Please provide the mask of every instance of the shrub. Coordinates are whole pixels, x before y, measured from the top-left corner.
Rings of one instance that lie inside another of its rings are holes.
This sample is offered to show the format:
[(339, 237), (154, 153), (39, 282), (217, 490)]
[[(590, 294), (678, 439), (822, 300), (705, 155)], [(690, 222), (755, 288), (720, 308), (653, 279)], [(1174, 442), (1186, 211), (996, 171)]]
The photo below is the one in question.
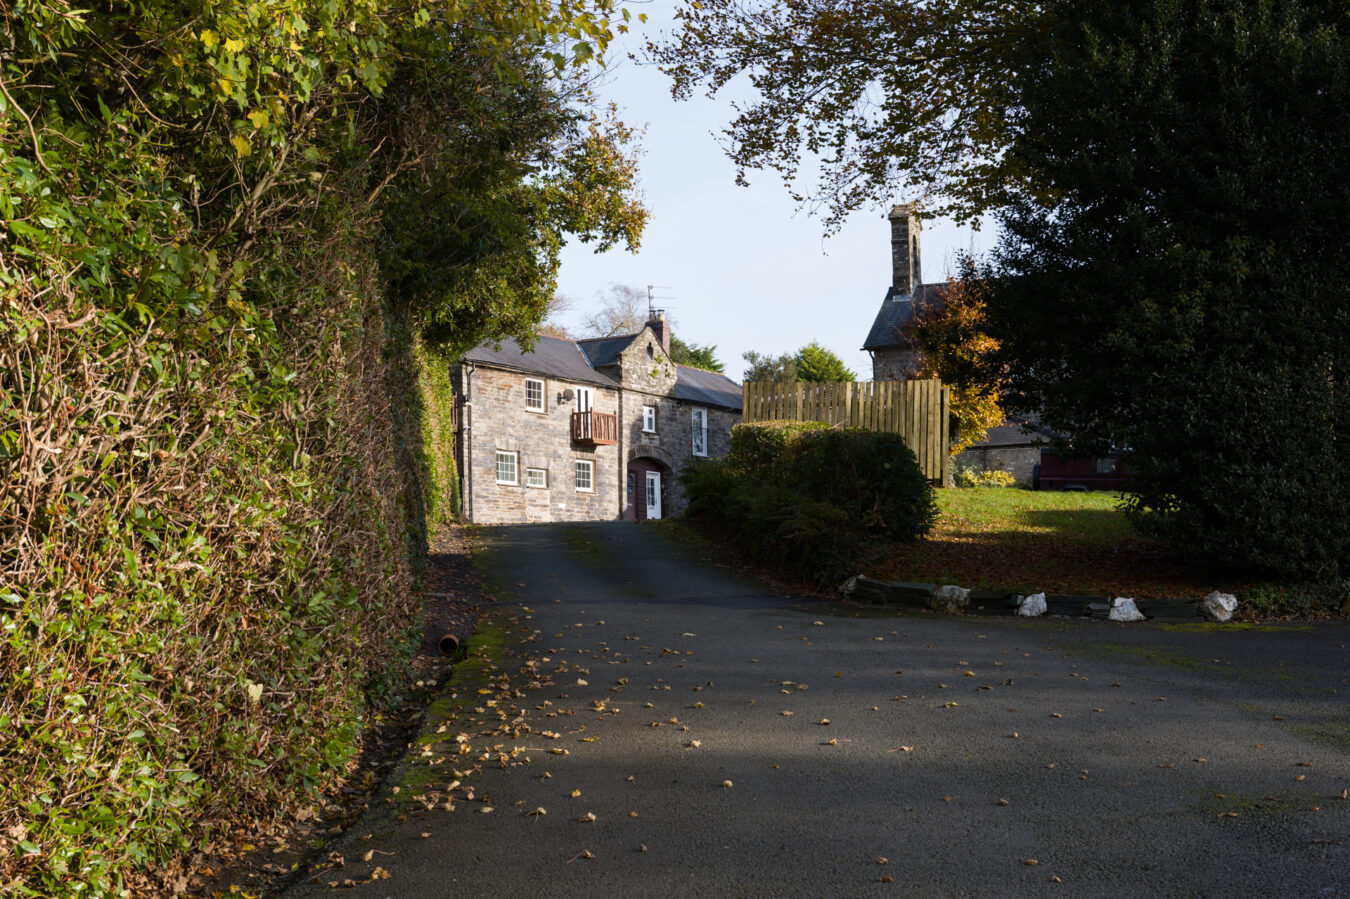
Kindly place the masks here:
[(1308, 582), (1288, 584), (1261, 584), (1241, 594), (1242, 609), (1253, 617), (1264, 618), (1289, 616), (1312, 617), (1346, 611), (1350, 603), (1350, 580), (1342, 579), (1325, 582)]
[(805, 434), (830, 429), (829, 425), (821, 422), (777, 421), (735, 425), (733, 429), (730, 451), (727, 459), (733, 469), (746, 477), (774, 477), (783, 473), (777, 469), (786, 457), (788, 446)]
[(1017, 485), (1016, 477), (1009, 471), (982, 469), (971, 466), (959, 468), (956, 472), (954, 479), (955, 486), (961, 488), (996, 487), (1013, 487)]
[(817, 423), (772, 424), (768, 426), (739, 426), (733, 430), (731, 451), (725, 459), (687, 468), (684, 479), (692, 514), (713, 517), (738, 530), (755, 556), (824, 582), (832, 582), (859, 569), (889, 541), (918, 539), (930, 531), (937, 513), (933, 493), (911, 450), (898, 435), (857, 430), (832, 429)]

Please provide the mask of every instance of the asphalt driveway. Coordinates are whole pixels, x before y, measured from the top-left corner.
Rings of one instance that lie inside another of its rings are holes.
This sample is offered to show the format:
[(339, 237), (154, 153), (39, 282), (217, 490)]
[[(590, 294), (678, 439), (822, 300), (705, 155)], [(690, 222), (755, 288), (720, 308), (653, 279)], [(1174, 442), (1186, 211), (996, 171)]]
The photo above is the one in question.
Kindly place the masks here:
[(360, 896), (1350, 896), (1350, 630), (1344, 623), (1256, 627), (959, 617), (810, 602), (768, 592), (711, 558), (697, 558), (649, 526), (605, 524), (483, 529), (483, 562), (498, 601), (495, 620), (432, 712), (401, 773), (336, 847), (341, 860), (290, 892), (304, 897), (344, 885)]

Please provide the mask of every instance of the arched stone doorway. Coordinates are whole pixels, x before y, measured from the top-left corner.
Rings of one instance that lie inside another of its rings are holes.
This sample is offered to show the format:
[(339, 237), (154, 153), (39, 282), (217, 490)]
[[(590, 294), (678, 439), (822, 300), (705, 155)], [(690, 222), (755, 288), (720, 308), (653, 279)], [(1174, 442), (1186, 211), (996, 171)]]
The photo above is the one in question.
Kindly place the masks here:
[(665, 498), (674, 462), (668, 452), (653, 444), (637, 444), (629, 450), (626, 474), (626, 488), (624, 517), (629, 520), (641, 521), (662, 518), (667, 504)]

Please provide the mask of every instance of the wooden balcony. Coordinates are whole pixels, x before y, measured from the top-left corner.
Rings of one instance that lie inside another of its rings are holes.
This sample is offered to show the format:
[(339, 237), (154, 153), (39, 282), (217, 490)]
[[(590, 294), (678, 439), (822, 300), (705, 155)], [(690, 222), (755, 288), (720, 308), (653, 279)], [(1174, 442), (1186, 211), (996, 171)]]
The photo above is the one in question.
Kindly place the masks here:
[(617, 445), (617, 415), (594, 412), (573, 412), (572, 417), (572, 441), (597, 445)]

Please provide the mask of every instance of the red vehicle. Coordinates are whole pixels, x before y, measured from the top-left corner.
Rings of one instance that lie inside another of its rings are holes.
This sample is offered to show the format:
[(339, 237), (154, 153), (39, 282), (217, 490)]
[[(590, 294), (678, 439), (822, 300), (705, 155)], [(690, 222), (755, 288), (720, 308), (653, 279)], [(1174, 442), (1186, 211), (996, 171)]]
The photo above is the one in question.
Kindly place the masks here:
[(1095, 458), (1064, 459), (1043, 448), (1035, 489), (1046, 490), (1075, 491), (1103, 490), (1122, 491), (1129, 479), (1128, 471), (1122, 462), (1114, 455)]

